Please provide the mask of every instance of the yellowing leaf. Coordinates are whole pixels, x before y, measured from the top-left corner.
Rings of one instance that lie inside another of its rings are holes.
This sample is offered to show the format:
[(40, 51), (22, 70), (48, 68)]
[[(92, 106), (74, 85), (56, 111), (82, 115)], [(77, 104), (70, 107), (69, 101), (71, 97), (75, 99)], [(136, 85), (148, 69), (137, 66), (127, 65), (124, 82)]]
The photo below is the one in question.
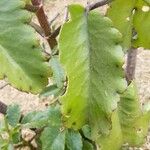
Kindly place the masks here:
[(117, 93), (124, 91), (126, 84), (124, 77), (122, 66), (123, 64), (123, 52), (121, 47), (118, 43), (120, 42), (121, 35), (116, 29), (112, 27), (111, 21), (107, 18), (102, 16), (97, 12), (93, 12), (87, 13), (83, 7), (79, 5), (71, 5), (69, 8), (71, 15), (71, 21), (67, 22), (62, 28), (61, 33), (59, 40), (60, 56), (60, 60), (66, 72), (68, 79), (68, 84), (67, 91), (65, 95), (61, 97), (62, 105), (62, 111), (64, 118), (64, 123), (67, 127), (77, 129), (81, 128), (85, 123), (89, 122), (92, 128), (92, 132), (95, 139), (99, 133), (99, 135), (104, 134), (108, 134), (111, 127), (111, 115), (113, 110), (117, 108), (117, 103), (119, 100), (119, 94)]
[(149, 112), (145, 112), (143, 113), (140, 107), (139, 101), (137, 93), (135, 86), (135, 82), (131, 83), (125, 92), (121, 95), (121, 99), (119, 103), (118, 104), (118, 110), (114, 111), (112, 117), (112, 129), (109, 136), (102, 136), (98, 139), (98, 143), (100, 144), (102, 150), (107, 150), (105, 149), (114, 150), (118, 150), (121, 148), (122, 144), (128, 143), (131, 146), (140, 146), (144, 141), (146, 135), (148, 131), (148, 129), (150, 122), (150, 116)]

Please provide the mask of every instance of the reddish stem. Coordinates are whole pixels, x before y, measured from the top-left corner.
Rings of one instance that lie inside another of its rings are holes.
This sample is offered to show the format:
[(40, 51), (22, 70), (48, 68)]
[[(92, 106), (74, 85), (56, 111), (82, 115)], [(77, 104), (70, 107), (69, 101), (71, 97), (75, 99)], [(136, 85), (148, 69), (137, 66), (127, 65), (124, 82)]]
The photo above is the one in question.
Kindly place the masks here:
[(53, 49), (57, 44), (57, 42), (55, 38), (51, 37), (51, 28), (50, 28), (48, 20), (46, 15), (44, 11), (43, 5), (41, 0), (32, 0), (32, 2), (33, 6), (38, 7), (39, 5), (39, 8), (36, 13), (36, 15), (40, 24), (40, 25), (42, 28), (44, 32), (46, 38), (48, 42), (51, 49)]
[(128, 52), (127, 56), (127, 60), (126, 73), (126, 79), (129, 85), (131, 82), (135, 77), (136, 62), (137, 54), (137, 49), (133, 48), (131, 48)]

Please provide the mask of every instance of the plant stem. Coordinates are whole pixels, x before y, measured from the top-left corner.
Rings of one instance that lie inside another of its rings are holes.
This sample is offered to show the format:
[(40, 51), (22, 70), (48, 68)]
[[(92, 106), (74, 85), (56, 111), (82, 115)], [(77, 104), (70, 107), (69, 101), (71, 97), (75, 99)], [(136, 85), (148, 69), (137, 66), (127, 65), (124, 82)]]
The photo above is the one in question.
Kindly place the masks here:
[(46, 40), (47, 40), (51, 49), (53, 49), (57, 44), (57, 42), (55, 38), (51, 37), (50, 38), (51, 32), (51, 28), (50, 28), (48, 20), (46, 14), (45, 14), (42, 2), (42, 0), (32, 0), (33, 7), (34, 5), (35, 7), (39, 6), (39, 8), (36, 12), (36, 15), (40, 24), (40, 25), (42, 28), (44, 32)]
[(33, 22), (30, 22), (30, 26), (32, 26), (35, 30), (35, 31), (41, 35), (43, 37), (44, 37), (44, 33), (42, 28), (37, 24)]
[(128, 52), (127, 56), (127, 60), (126, 73), (126, 79), (128, 84), (128, 86), (131, 82), (135, 77), (135, 73), (136, 63), (137, 53), (137, 49), (133, 48), (131, 48)]
[[(87, 6), (86, 9), (86, 10), (90, 11), (105, 5), (111, 2), (113, 0), (102, 0), (104, 1), (101, 0), (101, 1), (93, 3), (93, 4)], [(61, 25), (62, 26), (61, 24), (51, 35), (51, 38), (56, 38), (58, 36), (61, 29)]]
[(105, 5), (111, 2), (111, 0), (101, 0), (99, 1), (94, 3), (87, 6), (86, 9), (91, 11), (92, 10), (93, 10), (100, 7)]

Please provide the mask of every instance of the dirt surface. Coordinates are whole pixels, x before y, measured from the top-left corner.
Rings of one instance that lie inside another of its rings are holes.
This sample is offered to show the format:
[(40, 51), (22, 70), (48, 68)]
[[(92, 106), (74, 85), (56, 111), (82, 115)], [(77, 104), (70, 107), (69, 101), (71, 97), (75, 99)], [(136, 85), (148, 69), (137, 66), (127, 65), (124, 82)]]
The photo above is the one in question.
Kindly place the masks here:
[[(141, 50), (138, 50), (137, 62), (136, 71), (136, 78), (137, 86), (139, 91), (139, 95), (141, 103), (141, 104), (150, 101), (150, 51), (148, 51), (140, 49)], [(26, 113), (27, 112), (32, 110), (41, 109), (45, 106), (45, 103), (41, 102), (38, 97), (39, 96), (35, 95), (24, 93), (21, 92), (8, 85), (4, 88), (0, 90), (0, 101), (2, 101), (7, 104), (17, 103), (18, 104), (21, 106), (22, 112)], [(87, 1), (85, 0), (50, 0), (52, 1), (47, 0), (48, 4), (46, 8), (47, 14), (50, 20), (59, 12), (63, 14), (57, 19), (57, 25), (64, 20), (64, 13), (61, 12), (65, 12), (65, 6), (66, 6), (71, 3), (81, 3), (85, 5), (87, 4)], [(139, 149), (133, 148), (136, 150), (150, 150), (150, 137), (149, 135), (145, 144), (144, 144), (142, 148), (137, 148)], [(7, 82), (3, 81), (0, 81), (0, 87), (4, 85)], [(104, 10), (105, 10), (105, 8), (101, 9)]]

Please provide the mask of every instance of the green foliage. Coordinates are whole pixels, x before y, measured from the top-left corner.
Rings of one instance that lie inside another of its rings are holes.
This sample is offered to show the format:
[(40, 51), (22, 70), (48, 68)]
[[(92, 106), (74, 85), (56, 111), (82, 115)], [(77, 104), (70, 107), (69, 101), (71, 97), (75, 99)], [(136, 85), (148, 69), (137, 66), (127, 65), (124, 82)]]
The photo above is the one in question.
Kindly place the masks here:
[(50, 124), (54, 124), (59, 125), (61, 121), (60, 120), (61, 116), (58, 105), (57, 107), (52, 106), (54, 107), (50, 106), (52, 107), (50, 107), (43, 111), (31, 112), (29, 113), (25, 116), (24, 117), (22, 120), (22, 124), (24, 124), (24, 127), (37, 128), (41, 128), (39, 127), (47, 126), (50, 122)]
[(41, 51), (38, 40), (36, 39), (35, 32), (28, 24), (30, 22), (31, 18), (31, 14), (23, 9), (25, 6), (25, 2), (22, 0), (12, 0), (14, 1), (1, 0), (0, 3), (0, 58), (0, 78), (2, 79), (6, 77), (11, 84), (12, 85), (20, 90), (26, 91), (28, 92), (37, 93), (48, 84), (48, 79), (47, 79), (50, 74), (50, 71), (47, 64), (44, 62), (44, 58), (42, 56)]
[(150, 2), (149, 5), (144, 2), (145, 1), (139, 0), (138, 1), (136, 5), (136, 9), (133, 22), (135, 30), (137, 33), (137, 39), (133, 41), (133, 45), (136, 47), (143, 47), (149, 49), (150, 49), (150, 36), (149, 32), (150, 26)]
[(94, 150), (94, 148), (92, 144), (86, 141), (83, 141), (83, 150)]
[(66, 76), (64, 71), (60, 63), (59, 64), (59, 60), (58, 56), (54, 56), (50, 59), (50, 63), (49, 61), (53, 74), (53, 79), (54, 83), (59, 87), (57, 88), (63, 88), (64, 84), (64, 83), (66, 80)]
[(149, 32), (150, 24), (150, 7), (149, 2), (147, 3), (142, 0), (119, 0), (115, 0), (110, 4), (110, 8), (107, 13), (107, 16), (112, 19), (113, 22), (116, 28), (121, 32), (123, 36), (123, 40), (122, 44), (125, 51), (129, 49), (131, 46), (131, 45), (135, 47), (143, 47), (149, 49), (150, 47), (150, 36)]
[(21, 116), (20, 113), (20, 109), (18, 105), (10, 105), (7, 110), (7, 115), (5, 116), (3, 120), (1, 120), (0, 127), (0, 149), (3, 150), (13, 150), (14, 148), (13, 149), (13, 144), (15, 144), (21, 141), (20, 137), (21, 133), (20, 132), (20, 127), (19, 120)]
[[(2, 79), (6, 77), (11, 84), (15, 87), (26, 92), (39, 93), (41, 97), (53, 96), (57, 101), (44, 110), (40, 111), (33, 111), (23, 116), (18, 105), (11, 105), (7, 107), (7, 113), (0, 123), (0, 150), (14, 150), (18, 145), (18, 149), (28, 145), (33, 150), (33, 139), (38, 146), (38, 149), (45, 150), (95, 150), (98, 146), (103, 150), (117, 150), (121, 149), (124, 143), (129, 143), (130, 146), (140, 146), (144, 141), (144, 137), (146, 136), (150, 122), (150, 105), (146, 104), (142, 109), (140, 105), (134, 81), (127, 87), (122, 67), (124, 63), (123, 57), (126, 50), (132, 46), (137, 47), (142, 46), (145, 48), (150, 48), (150, 37), (149, 33), (150, 25), (150, 0), (114, 0), (111, 4), (106, 17), (94, 11), (90, 11), (79, 5), (73, 5), (69, 6), (70, 20), (62, 26), (59, 38), (58, 45), (59, 52), (51, 55), (48, 64), (44, 58), (39, 43), (36, 39), (34, 31), (29, 25), (32, 16), (29, 12), (25, 10), (25, 3), (31, 4), (31, 0), (0, 0), (0, 78)], [(29, 140), (24, 139), (22, 131), (29, 128), (35, 135)], [(51, 84), (48, 85), (48, 77), (52, 74)], [(117, 28), (116, 30), (112, 24)]]
[(135, 84), (133, 83), (131, 83), (125, 92), (121, 95), (121, 99), (117, 110), (113, 113), (112, 120), (112, 129), (110, 134), (107, 138), (107, 136), (103, 137), (100, 137), (98, 141), (103, 149), (117, 150), (120, 149), (122, 144), (125, 143), (129, 143), (130, 146), (140, 146), (144, 141), (144, 139), (148, 131), (149, 123), (150, 123), (149, 120), (150, 115), (149, 112), (147, 112), (143, 113), (140, 107), (139, 101), (137, 96), (137, 92), (135, 88)]
[(9, 124), (14, 127), (18, 124), (21, 117), (21, 113), (20, 109), (18, 105), (11, 105), (9, 106), (8, 106), (6, 118), (7, 118)]
[(126, 87), (126, 83), (123, 77), (123, 72), (122, 68), (123, 62), (123, 54), (121, 46), (118, 44), (120, 40), (121, 36), (117, 30), (112, 27), (112, 22), (107, 18), (102, 16), (96, 12), (90, 12), (87, 14), (84, 9), (84, 8), (79, 5), (73, 5), (69, 7), (71, 15), (71, 20), (63, 26), (61, 32), (59, 40), (60, 56), (60, 60), (63, 66), (66, 71), (68, 79), (69, 80), (66, 94), (61, 98), (62, 104), (62, 111), (64, 118), (65, 125), (70, 128), (78, 129), (82, 127), (85, 123), (89, 123), (92, 128), (92, 132), (94, 137), (101, 134), (108, 134), (111, 127), (111, 115), (113, 110), (117, 108), (117, 103), (119, 100), (119, 95), (118, 93), (123, 91)]
[(40, 93), (40, 97), (45, 97), (52, 96), (52, 94), (55, 98), (61, 95), (65, 92), (65, 87), (64, 85), (66, 81), (66, 75), (63, 68), (62, 67), (59, 61), (58, 56), (54, 56), (50, 59), (50, 63), (49, 61), (51, 68), (51, 69), (53, 73), (53, 80), (52, 78), (53, 84), (47, 87)]
[(66, 134), (66, 148), (69, 150), (82, 150), (83, 145), (82, 140), (82, 138), (78, 131), (68, 130), (68, 132)]
[(135, 5), (135, 1), (137, 0), (114, 0), (110, 6), (111, 6), (107, 13), (107, 16), (112, 20), (115, 27), (121, 32), (123, 36), (123, 40), (122, 45), (125, 50), (128, 50), (131, 46), (132, 30), (133, 15), (131, 11), (131, 9), (132, 11)]
[(58, 127), (56, 127), (52, 126), (54, 127), (49, 127), (45, 128), (41, 136), (42, 146), (42, 150), (51, 150), (49, 149), (54, 150), (59, 150), (57, 149), (61, 150), (64, 150), (65, 146), (65, 133), (63, 130), (62, 133)]

